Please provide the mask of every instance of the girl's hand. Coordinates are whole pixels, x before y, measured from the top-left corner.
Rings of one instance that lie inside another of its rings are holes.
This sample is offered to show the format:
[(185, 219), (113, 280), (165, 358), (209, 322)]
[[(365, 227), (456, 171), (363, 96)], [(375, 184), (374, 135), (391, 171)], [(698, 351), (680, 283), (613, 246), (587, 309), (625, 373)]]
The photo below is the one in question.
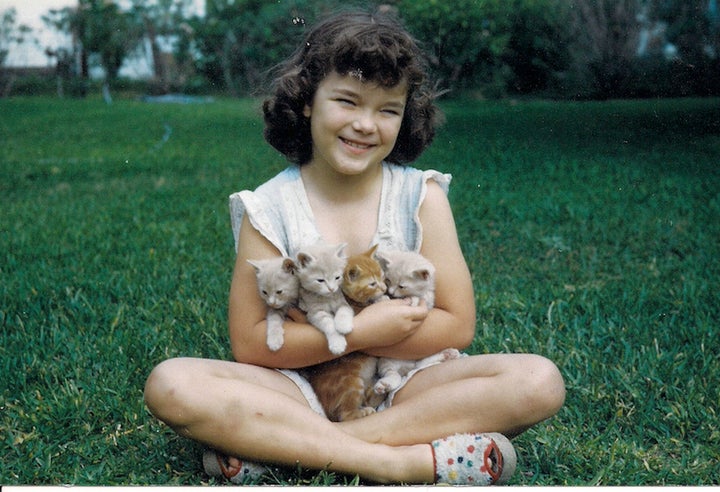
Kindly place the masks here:
[(411, 306), (411, 299), (394, 299), (392, 300), (379, 302), (366, 307), (354, 318), (354, 329), (348, 337), (349, 346), (354, 350), (362, 350), (375, 347), (383, 347), (395, 345), (416, 332), (428, 315), (429, 311), (424, 300), (418, 306)]
[(306, 315), (303, 311), (296, 307), (290, 307), (287, 312), (287, 317), (291, 320), (297, 323), (302, 323), (307, 324), (308, 322)]

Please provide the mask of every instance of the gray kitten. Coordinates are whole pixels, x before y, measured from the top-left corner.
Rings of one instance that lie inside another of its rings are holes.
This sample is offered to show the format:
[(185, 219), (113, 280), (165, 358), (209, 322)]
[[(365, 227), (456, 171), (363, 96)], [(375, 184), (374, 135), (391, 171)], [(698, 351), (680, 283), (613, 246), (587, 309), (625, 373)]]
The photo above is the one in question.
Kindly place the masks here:
[(330, 352), (336, 355), (342, 354), (348, 346), (344, 335), (352, 332), (354, 312), (344, 297), (341, 287), (343, 274), (347, 259), (344, 254), (345, 244), (337, 246), (331, 246), (320, 243), (301, 248), (297, 255), (297, 273), (300, 283), (299, 308), (306, 312), (308, 321), (326, 336)]
[(382, 266), (385, 273), (385, 279), (387, 286), (387, 294), (392, 298), (412, 298), (412, 305), (417, 305), (421, 299), (425, 300), (428, 309), (433, 309), (435, 298), (435, 269), (431, 262), (419, 253), (407, 251), (393, 251), (376, 252), (376, 257)]

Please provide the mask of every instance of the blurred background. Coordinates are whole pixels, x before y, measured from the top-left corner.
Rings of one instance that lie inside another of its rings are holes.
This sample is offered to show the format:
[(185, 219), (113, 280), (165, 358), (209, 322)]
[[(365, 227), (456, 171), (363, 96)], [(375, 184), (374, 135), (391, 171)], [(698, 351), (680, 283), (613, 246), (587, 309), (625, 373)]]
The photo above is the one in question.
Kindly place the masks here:
[[(717, 0), (387, 0), (383, 2), (355, 2), (359, 7), (392, 11), (400, 17), (429, 53), (432, 69), (442, 88), (450, 90), (449, 94), (489, 99), (524, 96), (559, 99), (590, 99), (707, 96), (720, 95), (720, 14)], [(320, 15), (350, 4), (341, 0), (0, 0), (0, 97), (55, 94), (59, 97), (81, 97), (101, 91), (108, 100), (114, 95), (218, 95), (240, 97), (252, 96), (263, 84), (266, 71), (289, 54), (307, 28)]]

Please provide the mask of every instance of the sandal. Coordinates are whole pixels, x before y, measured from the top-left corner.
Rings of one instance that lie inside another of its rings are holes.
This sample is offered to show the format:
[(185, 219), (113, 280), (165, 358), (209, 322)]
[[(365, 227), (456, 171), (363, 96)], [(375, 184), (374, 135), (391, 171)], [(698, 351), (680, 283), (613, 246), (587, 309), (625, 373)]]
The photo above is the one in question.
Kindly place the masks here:
[(241, 466), (233, 466), (229, 464), (229, 460), (227, 456), (221, 453), (211, 449), (206, 449), (203, 454), (203, 466), (207, 475), (214, 477), (223, 477), (235, 484), (243, 484), (250, 480), (256, 480), (263, 476), (269, 469), (261, 465), (246, 461), (238, 460)]
[(458, 434), (434, 441), (431, 445), (435, 470), (435, 479), (436, 483), (456, 485), (498, 485), (506, 483), (511, 477), (515, 471), (517, 460), (516, 452), (508, 439), (500, 433), (487, 433), (485, 434)]

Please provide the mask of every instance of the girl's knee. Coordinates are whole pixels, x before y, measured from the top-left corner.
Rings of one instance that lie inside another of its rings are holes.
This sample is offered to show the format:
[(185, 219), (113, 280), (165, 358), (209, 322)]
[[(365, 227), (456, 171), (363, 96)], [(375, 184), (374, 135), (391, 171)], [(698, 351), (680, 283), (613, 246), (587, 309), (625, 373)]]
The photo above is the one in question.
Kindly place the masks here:
[(187, 372), (187, 368), (183, 367), (183, 359), (170, 359), (161, 363), (152, 370), (146, 382), (144, 390), (144, 399), (148, 408), (154, 416), (172, 426), (181, 423), (177, 422), (173, 422), (173, 417), (183, 413), (177, 411), (183, 400), (178, 393), (182, 390), (183, 384), (181, 375)]
[(527, 368), (525, 368), (530, 370), (527, 374), (529, 381), (528, 396), (531, 400), (531, 407), (536, 413), (540, 420), (551, 417), (557, 413), (564, 403), (566, 390), (563, 378), (557, 366), (550, 360), (544, 357), (535, 355)]

